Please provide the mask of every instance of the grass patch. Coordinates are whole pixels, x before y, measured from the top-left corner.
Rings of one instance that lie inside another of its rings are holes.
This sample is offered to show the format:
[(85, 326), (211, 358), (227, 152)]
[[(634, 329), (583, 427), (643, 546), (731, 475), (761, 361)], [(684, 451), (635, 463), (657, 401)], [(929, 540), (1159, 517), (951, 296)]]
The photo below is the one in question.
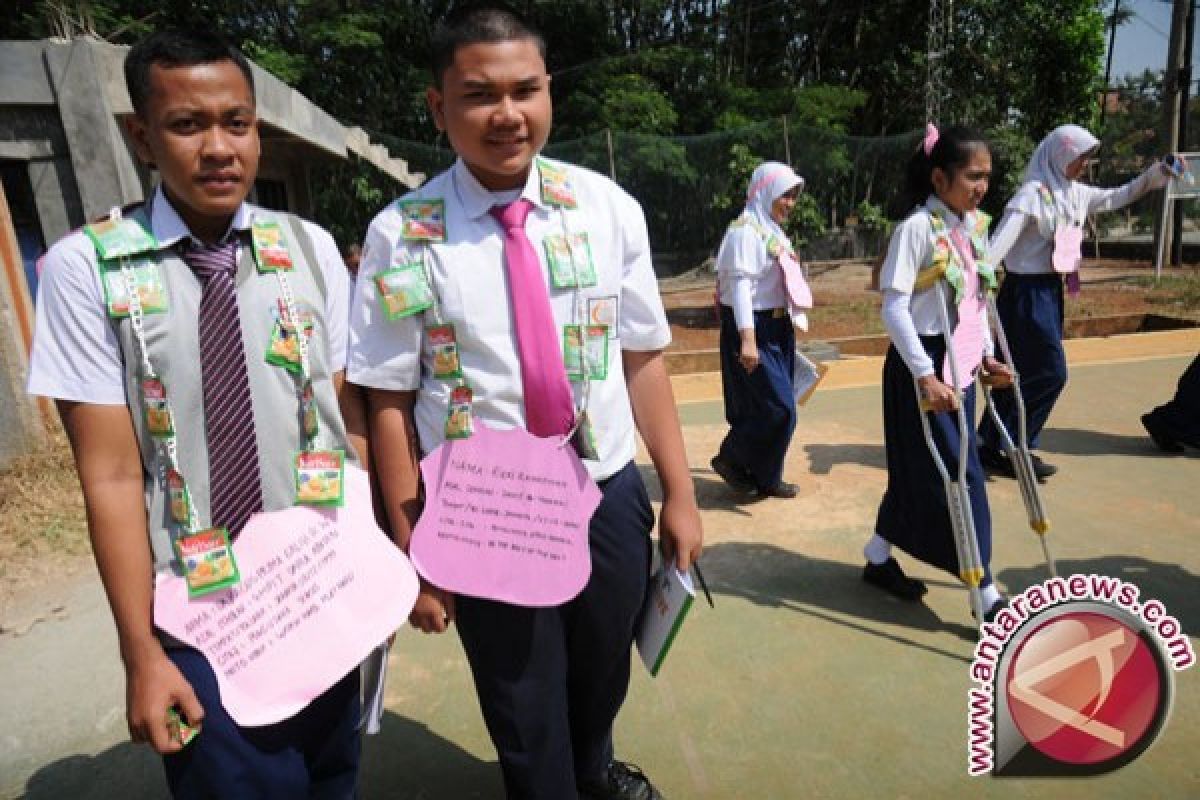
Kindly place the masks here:
[(1200, 313), (1200, 272), (1192, 270), (1181, 274), (1164, 274), (1162, 278), (1156, 282), (1152, 276), (1137, 276), (1129, 279), (1133, 285), (1147, 290), (1147, 302), (1154, 305), (1165, 306), (1191, 314)]
[(31, 573), (33, 566), (57, 556), (82, 554), (90, 551), (83, 500), (70, 449), (63, 431), (56, 426), (49, 434), (46, 445), (37, 451), (17, 458), (0, 471), (0, 580), (18, 579)]

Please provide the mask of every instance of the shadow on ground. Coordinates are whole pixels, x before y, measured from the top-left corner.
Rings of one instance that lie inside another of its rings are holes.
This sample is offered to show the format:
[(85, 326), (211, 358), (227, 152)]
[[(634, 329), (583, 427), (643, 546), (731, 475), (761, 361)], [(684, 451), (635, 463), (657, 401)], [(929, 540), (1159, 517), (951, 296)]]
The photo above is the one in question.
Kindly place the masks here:
[[(1181, 457), (1161, 451), (1146, 434), (1132, 435), (1115, 434), (1094, 430), (1067, 428), (1044, 429), (1041, 438), (1042, 451), (1071, 455), (1116, 455), (1162, 458)], [(1194, 459), (1199, 451), (1189, 449), (1189, 457)]]
[[(498, 798), (503, 796), (503, 786), (498, 765), (481, 760), (449, 741), (433, 733), (424, 725), (387, 711), (379, 735), (368, 737), (365, 742), (360, 777), (361, 796), (374, 800), (427, 800), (431, 798)], [(166, 800), (169, 796), (160, 759), (148, 747), (124, 742), (95, 756), (71, 755), (41, 768), (27, 782), (25, 794), (20, 796), (29, 800), (107, 800), (114, 798), (137, 798), (141, 800)]]
[[(1140, 591), (1139, 602), (1144, 603), (1150, 599), (1158, 599), (1169, 614), (1179, 620), (1185, 632), (1193, 636), (1200, 634), (1200, 577), (1180, 565), (1157, 562), (1134, 556), (1113, 555), (1093, 559), (1057, 560), (1056, 565), (1059, 576), (1065, 577), (1075, 574), (1112, 576), (1136, 585)], [(1040, 566), (1002, 569), (995, 577), (1014, 594), (1048, 579), (1046, 568)]]
[[(853, 629), (867, 635), (879, 637), (967, 663), (968, 659), (959, 654), (907, 638), (900, 631), (880, 629), (877, 623), (923, 631), (943, 631), (972, 642), (978, 637), (972, 626), (942, 620), (925, 604), (900, 601), (861, 581), (861, 567), (807, 556), (765, 543), (725, 542), (705, 548), (702, 563), (709, 586), (713, 592), (743, 598), (763, 607), (789, 610)], [(964, 609), (969, 601), (963, 592)]]
[[(722, 510), (749, 517), (751, 512), (747, 510), (762, 498), (739, 494), (731, 488), (709, 468), (693, 468), (691, 472), (698, 507), (703, 510)], [(661, 483), (653, 466), (638, 464), (637, 466), (645, 484), (651, 501), (657, 503), (662, 501)]]
[(828, 475), (836, 466), (844, 464), (854, 464), (886, 470), (886, 450), (883, 444), (805, 444), (804, 449), (809, 459), (810, 469), (813, 474)]

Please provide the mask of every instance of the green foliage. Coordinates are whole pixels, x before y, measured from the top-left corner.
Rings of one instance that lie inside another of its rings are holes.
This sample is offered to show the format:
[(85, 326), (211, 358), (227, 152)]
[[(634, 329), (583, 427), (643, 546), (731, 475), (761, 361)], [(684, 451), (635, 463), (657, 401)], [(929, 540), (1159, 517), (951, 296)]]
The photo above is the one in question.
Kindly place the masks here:
[(648, 80), (640, 75), (626, 74), (615, 77), (604, 90), (597, 120), (606, 128), (633, 133), (668, 134), (674, 131), (678, 116), (669, 99)]
[(882, 207), (863, 199), (854, 210), (858, 220), (858, 225), (867, 230), (889, 233), (894, 224), (887, 217)]
[[(555, 112), (555, 128), (548, 151), (607, 174), (611, 171), (605, 129), (613, 136), (616, 177), (647, 210), (655, 249), (703, 251), (712, 247), (741, 203), (749, 170), (762, 159), (789, 161), (808, 182), (795, 227), (802, 239), (850, 213), (886, 206), (899, 187), (904, 164), (924, 120), (928, 0), (841, 3), (824, 0), (526, 0), (516, 5), (545, 35)], [(346, 124), (364, 127), (417, 170), (432, 174), (454, 160), (432, 124), (426, 106), (430, 33), (454, 0), (67, 0), (53, 5), (75, 7), (99, 35), (127, 44), (165, 24), (218, 30), (244, 49), (255, 61)], [(990, 132), (995, 145), (994, 182), (985, 207), (1001, 210), (1034, 143), (1058, 122), (1095, 123), (1097, 78), (1104, 49), (1105, 5), (1089, 0), (974, 0), (954, 4), (945, 61), (949, 68), (941, 122), (964, 121)], [(312, 181), (323, 223), (348, 232), (398, 189), (355, 165), (345, 173)], [(1132, 134), (1157, 110), (1157, 91), (1144, 88), (1125, 117), (1109, 116), (1103, 177), (1123, 178), (1156, 147)], [(56, 25), (45, 1), (17, 0), (15, 9), (0, 17), (0, 35), (8, 39), (52, 35)]]
[(826, 218), (819, 207), (815, 197), (807, 192), (803, 192), (798, 196), (792, 212), (783, 226), (793, 245), (798, 249), (802, 247), (814, 238), (824, 234), (827, 230)]

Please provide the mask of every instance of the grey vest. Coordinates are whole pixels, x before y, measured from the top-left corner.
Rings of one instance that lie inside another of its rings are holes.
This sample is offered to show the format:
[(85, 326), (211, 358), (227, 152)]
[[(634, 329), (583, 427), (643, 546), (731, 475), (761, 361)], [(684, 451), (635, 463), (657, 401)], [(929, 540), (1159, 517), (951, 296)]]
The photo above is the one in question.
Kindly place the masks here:
[[(202, 285), (174, 247), (146, 255), (157, 262), (167, 298), (168, 311), (144, 316), (146, 346), (151, 363), (164, 385), (174, 416), (179, 462), (201, 527), (211, 524), (208, 464), (197, 325)], [(294, 456), (303, 443), (297, 375), (265, 361), (280, 293), (275, 274), (258, 274), (249, 242), (243, 244), (236, 276), (238, 305), (256, 428), (264, 511), (287, 509), (295, 503)], [(298, 219), (284, 213), (255, 209), (254, 214), (277, 220), (288, 240), (295, 268), (287, 274), (299, 313), (310, 312), (315, 326), (309, 347), (310, 367), (319, 425), (316, 449), (344, 449), (347, 463), (358, 463), (347, 438), (331, 376), (329, 345), (325, 320), (325, 283), (310, 240)], [(165, 482), (165, 465), (155, 462), (156, 443), (146, 428), (140, 390), (140, 360), (129, 319), (113, 320), (124, 359), (127, 396), (144, 468), (149, 533), (156, 571), (169, 567), (175, 559), (171, 532), (179, 527), (171, 520)], [(128, 214), (152, 231), (144, 206)]]

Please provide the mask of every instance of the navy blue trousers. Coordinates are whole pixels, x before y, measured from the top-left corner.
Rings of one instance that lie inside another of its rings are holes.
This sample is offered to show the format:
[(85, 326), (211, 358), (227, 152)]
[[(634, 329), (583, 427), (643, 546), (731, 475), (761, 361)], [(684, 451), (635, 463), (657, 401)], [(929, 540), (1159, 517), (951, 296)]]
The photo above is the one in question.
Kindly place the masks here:
[(761, 493), (777, 487), (782, 480), (785, 457), (796, 425), (796, 409), (793, 390), (793, 379), (795, 356), (795, 331), (789, 315), (773, 317), (770, 311), (754, 313), (755, 335), (761, 361), (757, 369), (748, 373), (738, 360), (741, 339), (731, 307), (721, 305), (720, 355), (725, 416), (730, 429), (720, 446), (720, 457), (748, 475)]
[[(1063, 281), (1059, 274), (1027, 275), (1007, 273), (997, 296), (997, 310), (1011, 349), (1015, 368), (1019, 375), (1027, 419), (1027, 444), (1031, 449), (1039, 446), (1040, 433), (1067, 381), (1067, 365), (1062, 343), (1064, 314)], [(1019, 441), (1018, 409), (1013, 392), (993, 393), (993, 403), (1013, 441)], [(979, 430), (983, 446), (1002, 450), (1002, 441), (989, 416), (985, 416)]]
[(590, 522), (589, 537), (592, 571), (587, 585), (575, 599), (558, 607), (530, 608), (465, 596), (456, 596), (457, 628), (471, 667), (484, 719), (499, 757), (508, 799), (560, 800), (577, 797), (577, 782), (600, 777), (613, 757), (612, 727), (627, 692), (630, 675), (630, 651), (648, 583), (654, 515), (640, 473), (632, 462), (600, 485), (604, 496)]
[(1150, 413), (1169, 433), (1174, 440), (1200, 449), (1200, 355), (1198, 355), (1179, 379), (1176, 392), (1171, 401), (1154, 409)]
[[(889, 347), (883, 372), (883, 407), (888, 483), (877, 514), (876, 533), (911, 556), (955, 575), (959, 574), (957, 551), (943, 483), (924, 437), (912, 374), (894, 347)], [(973, 384), (966, 392), (964, 398), (970, 444), (968, 451), (966, 477), (976, 535), (985, 576), (983, 585), (991, 584), (990, 561), (992, 545), (990, 508), (986, 492), (986, 482), (973, 433), (975, 414), (975, 388)], [(957, 478), (960, 439), (957, 413), (927, 413), (937, 450), (951, 476)], [(922, 336), (921, 341), (935, 365), (940, 379), (945, 355), (945, 344), (941, 336)]]
[(202, 654), (191, 648), (170, 648), (165, 652), (192, 686), (206, 714), (199, 735), (180, 752), (163, 757), (170, 792), (178, 800), (342, 800), (356, 797), (360, 751), (359, 716), (359, 674), (357, 668), (298, 714), (275, 725), (250, 728), (238, 727), (222, 706), (215, 674)]

